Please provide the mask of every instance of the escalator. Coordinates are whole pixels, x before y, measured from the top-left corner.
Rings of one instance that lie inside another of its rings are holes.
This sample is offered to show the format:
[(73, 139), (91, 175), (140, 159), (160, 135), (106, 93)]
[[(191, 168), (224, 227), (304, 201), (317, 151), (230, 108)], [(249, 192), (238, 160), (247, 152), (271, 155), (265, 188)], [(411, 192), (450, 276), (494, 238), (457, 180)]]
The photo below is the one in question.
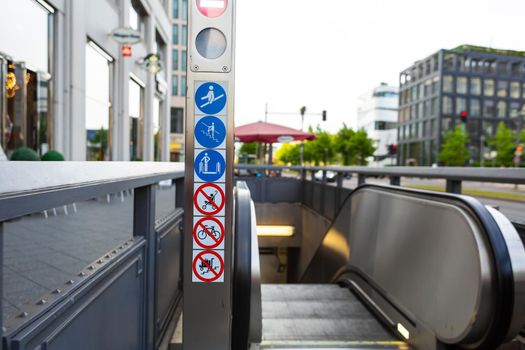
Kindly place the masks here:
[[(469, 197), (381, 186), (365, 185), (355, 190), (344, 203), (301, 279), (301, 284), (262, 284), (260, 301), (262, 306), (262, 339), (259, 349), (369, 349), (496, 349), (515, 338), (525, 323), (525, 250), (517, 232), (509, 221), (500, 213)], [(515, 341), (508, 349), (521, 349), (521, 345)]]

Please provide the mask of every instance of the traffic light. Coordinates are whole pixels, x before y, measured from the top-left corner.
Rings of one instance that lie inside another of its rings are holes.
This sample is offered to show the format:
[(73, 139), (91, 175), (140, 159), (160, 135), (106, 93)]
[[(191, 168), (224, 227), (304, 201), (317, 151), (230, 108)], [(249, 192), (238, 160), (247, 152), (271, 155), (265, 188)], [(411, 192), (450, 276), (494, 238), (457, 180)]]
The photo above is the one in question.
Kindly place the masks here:
[(467, 121), (468, 116), (468, 112), (466, 111), (462, 111), (460, 114), (460, 116), (462, 123), (466, 123)]
[(388, 148), (388, 155), (393, 156), (391, 155), (396, 155), (397, 153), (397, 148), (398, 148), (397, 144), (390, 144), (386, 147)]
[(233, 41), (234, 13), (233, 9), (235, 0), (193, 0), (190, 7), (189, 36), (189, 46), (190, 52), (188, 56), (190, 58), (189, 67), (192, 72), (208, 72), (227, 73), (232, 70), (233, 60)]
[(326, 110), (323, 110), (322, 113), (322, 121), (326, 121), (327, 119), (327, 114)]

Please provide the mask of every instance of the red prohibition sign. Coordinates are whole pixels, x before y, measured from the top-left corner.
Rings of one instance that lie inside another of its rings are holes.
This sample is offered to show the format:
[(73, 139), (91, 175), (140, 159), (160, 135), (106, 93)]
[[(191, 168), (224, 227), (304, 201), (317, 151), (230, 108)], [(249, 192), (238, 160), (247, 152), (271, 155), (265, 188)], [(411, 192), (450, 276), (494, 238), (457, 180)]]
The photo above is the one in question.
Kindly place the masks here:
[[(213, 183), (207, 183), (198, 187), (194, 194), (193, 200), (195, 208), (202, 214), (207, 215), (215, 215), (219, 213), (223, 209), (225, 202), (225, 198), (224, 191), (217, 185)], [(205, 197), (205, 204), (201, 207), (198, 202), (198, 196), (201, 195)], [(204, 189), (207, 188), (211, 188), (215, 190), (214, 193), (216, 194), (207, 194)], [(216, 199), (215, 199), (218, 194), (222, 201), (218, 204), (216, 204)], [(211, 208), (211, 211), (206, 210), (207, 208)]]
[[(193, 236), (196, 243), (201, 247), (205, 249), (212, 249), (217, 247), (221, 244), (224, 239), (224, 235), (225, 229), (222, 223), (217, 219), (213, 217), (204, 217), (199, 220), (195, 225), (193, 229)], [(212, 227), (211, 229), (204, 224), (205, 221), (213, 221), (218, 226), (219, 230), (217, 231)], [(211, 245), (205, 245), (202, 241), (208, 237), (213, 240), (214, 243)], [(204, 234), (204, 238), (201, 240), (199, 233), (201, 230)], [(218, 234), (218, 238), (214, 235)]]
[[(224, 262), (222, 258), (219, 254), (212, 250), (207, 250), (199, 253), (195, 258), (192, 265), (193, 271), (195, 275), (199, 280), (210, 283), (215, 281), (221, 277), (223, 273), (224, 269)], [(220, 268), (218, 272), (202, 257), (206, 254), (210, 254), (214, 256), (218, 259)], [(213, 275), (213, 277), (207, 278), (202, 276), (198, 273), (197, 266), (201, 262)]]

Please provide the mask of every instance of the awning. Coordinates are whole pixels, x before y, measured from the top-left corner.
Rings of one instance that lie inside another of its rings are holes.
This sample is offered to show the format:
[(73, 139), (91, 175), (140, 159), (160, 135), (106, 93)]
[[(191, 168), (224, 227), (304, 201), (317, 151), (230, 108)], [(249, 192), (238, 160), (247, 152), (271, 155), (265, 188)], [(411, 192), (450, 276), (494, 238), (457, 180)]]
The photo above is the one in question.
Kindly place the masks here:
[(306, 140), (312, 140), (316, 138), (314, 134), (302, 132), (302, 131), (279, 125), (260, 121), (258, 122), (236, 127), (234, 132), (236, 141), (247, 143), (248, 142), (277, 143)]

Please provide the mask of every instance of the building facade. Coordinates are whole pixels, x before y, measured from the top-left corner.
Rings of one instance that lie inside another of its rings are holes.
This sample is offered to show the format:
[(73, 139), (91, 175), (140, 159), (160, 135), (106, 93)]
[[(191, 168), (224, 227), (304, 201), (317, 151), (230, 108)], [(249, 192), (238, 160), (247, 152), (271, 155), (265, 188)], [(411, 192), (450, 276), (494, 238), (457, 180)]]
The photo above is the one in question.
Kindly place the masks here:
[[(24, 146), (32, 148), (40, 154), (52, 149), (62, 152), (67, 160), (146, 160), (169, 160), (170, 126), (171, 43), (170, 2), (165, 0), (18, 0), (4, 2), (2, 20), (0, 24), (3, 33), (11, 33), (0, 36), (0, 78), (5, 89), (0, 89), (1, 134), (0, 144), (8, 156), (16, 149)], [(121, 45), (110, 36), (114, 29), (130, 27), (141, 33), (142, 41), (132, 46), (132, 57), (124, 57)], [(146, 69), (146, 56), (157, 53), (163, 69), (157, 73)]]
[[(438, 156), (444, 133), (453, 129), (464, 121), (470, 138), (469, 145), (471, 156), (471, 162), (479, 162), (487, 153), (487, 142), (493, 137), (500, 122), (515, 131), (522, 129), (525, 112), (525, 52), (521, 52), (464, 45), (451, 50), (442, 50), (418, 62), (400, 73), (399, 117), (398, 132), (398, 165), (430, 165), (438, 162)], [(467, 118), (461, 118), (462, 113)]]
[(170, 152), (172, 161), (182, 161), (185, 153), (184, 148), (185, 112), (186, 94), (187, 44), (188, 26), (187, 28), (188, 8), (188, 0), (172, 0), (171, 7), (172, 41), (172, 75), (171, 79), (172, 83), (171, 92), (171, 108), (170, 113), (171, 123)]
[(357, 117), (357, 128), (366, 130), (370, 138), (374, 140), (376, 150), (374, 154), (373, 160), (370, 161), (370, 165), (382, 166), (392, 164), (395, 158), (389, 156), (387, 146), (397, 144), (398, 89), (397, 87), (387, 85), (385, 82), (380, 85), (359, 97), (359, 101)]

